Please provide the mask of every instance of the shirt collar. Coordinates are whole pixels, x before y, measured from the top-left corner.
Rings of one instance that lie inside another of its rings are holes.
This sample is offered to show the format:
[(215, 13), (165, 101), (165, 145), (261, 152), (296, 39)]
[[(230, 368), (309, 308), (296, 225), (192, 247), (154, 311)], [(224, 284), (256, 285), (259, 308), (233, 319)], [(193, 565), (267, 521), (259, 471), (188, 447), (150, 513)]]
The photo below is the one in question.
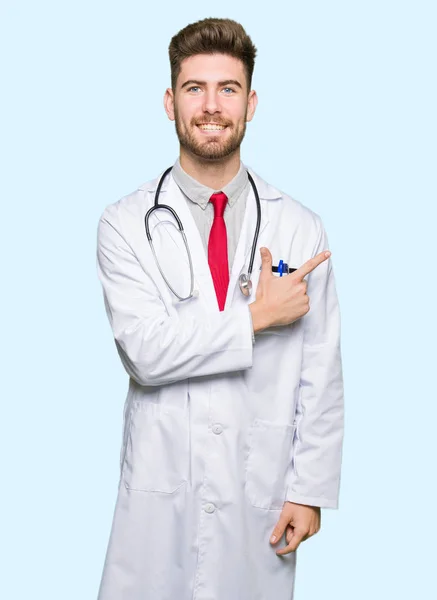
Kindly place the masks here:
[(233, 179), (229, 182), (220, 190), (215, 190), (202, 184), (185, 172), (181, 166), (179, 157), (173, 165), (172, 173), (174, 180), (183, 193), (193, 202), (197, 203), (203, 210), (207, 206), (210, 198), (213, 193), (221, 192), (225, 193), (228, 198), (228, 203), (231, 207), (235, 203), (248, 183), (248, 178), (246, 169), (241, 161), (239, 170)]
[[(254, 181), (258, 191), (260, 199), (265, 200), (277, 200), (284, 197), (283, 192), (268, 183), (249, 166), (243, 164), (243, 166), (251, 175)], [(162, 170), (159, 175), (153, 179), (145, 182), (139, 186), (138, 190), (145, 191), (152, 193), (156, 193), (158, 184), (164, 173)], [(161, 192), (166, 192), (168, 184), (168, 177), (163, 182), (161, 189)]]

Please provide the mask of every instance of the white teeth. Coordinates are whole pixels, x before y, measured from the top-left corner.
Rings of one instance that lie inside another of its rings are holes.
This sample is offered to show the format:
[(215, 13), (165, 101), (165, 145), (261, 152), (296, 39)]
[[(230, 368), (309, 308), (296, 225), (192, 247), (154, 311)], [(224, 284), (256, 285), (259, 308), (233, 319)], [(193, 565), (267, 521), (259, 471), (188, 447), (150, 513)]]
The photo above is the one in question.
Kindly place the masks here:
[(205, 124), (203, 125), (199, 125), (199, 129), (200, 128), (204, 130), (222, 130), (226, 127), (219, 125), (213, 125)]

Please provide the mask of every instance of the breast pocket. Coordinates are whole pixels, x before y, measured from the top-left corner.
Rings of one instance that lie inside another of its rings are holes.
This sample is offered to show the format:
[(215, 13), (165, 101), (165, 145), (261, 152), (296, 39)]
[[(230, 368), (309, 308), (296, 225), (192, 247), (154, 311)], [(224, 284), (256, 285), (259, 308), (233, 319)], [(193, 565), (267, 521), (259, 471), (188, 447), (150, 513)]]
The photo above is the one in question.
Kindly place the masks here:
[(282, 509), (285, 499), (287, 470), (291, 459), (294, 425), (270, 422), (255, 418), (249, 429), (248, 438), (248, 453), (246, 462), (245, 481), (245, 487), (247, 498), (254, 507), (266, 509)]
[(173, 493), (187, 481), (189, 469), (189, 428), (188, 411), (181, 409), (177, 409), (173, 407), (164, 409), (139, 402), (133, 406), (122, 473), (122, 478), (127, 489), (144, 492), (160, 492), (169, 494)]

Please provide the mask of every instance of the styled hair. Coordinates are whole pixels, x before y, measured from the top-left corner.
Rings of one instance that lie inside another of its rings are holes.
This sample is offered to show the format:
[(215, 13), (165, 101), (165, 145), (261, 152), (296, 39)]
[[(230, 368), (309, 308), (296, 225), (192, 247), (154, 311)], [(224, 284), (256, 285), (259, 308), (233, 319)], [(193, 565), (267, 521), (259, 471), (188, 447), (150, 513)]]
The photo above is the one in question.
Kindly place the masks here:
[(172, 37), (169, 47), (169, 55), (171, 71), (171, 86), (174, 93), (176, 88), (176, 82), (181, 70), (181, 64), (183, 60), (194, 55), (219, 53), (226, 54), (241, 60), (243, 63), (249, 92), (251, 88), (252, 78), (257, 50), (241, 24), (231, 19), (213, 18), (207, 18), (202, 20), (189, 24)]

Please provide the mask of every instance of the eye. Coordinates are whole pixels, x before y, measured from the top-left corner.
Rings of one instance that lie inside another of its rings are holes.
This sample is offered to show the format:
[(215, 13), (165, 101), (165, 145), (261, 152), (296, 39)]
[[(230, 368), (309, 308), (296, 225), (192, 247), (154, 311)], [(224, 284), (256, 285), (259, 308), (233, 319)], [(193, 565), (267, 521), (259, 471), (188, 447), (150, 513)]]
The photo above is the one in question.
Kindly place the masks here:
[(200, 89), (200, 87), (198, 86), (193, 86), (189, 88), (188, 87), (187, 91), (191, 91), (195, 89)]
[[(229, 87), (226, 87), (222, 89), (227, 90), (233, 93), (236, 91), (234, 89)], [(230, 95), (232, 94), (228, 94), (228, 93), (225, 95)]]

